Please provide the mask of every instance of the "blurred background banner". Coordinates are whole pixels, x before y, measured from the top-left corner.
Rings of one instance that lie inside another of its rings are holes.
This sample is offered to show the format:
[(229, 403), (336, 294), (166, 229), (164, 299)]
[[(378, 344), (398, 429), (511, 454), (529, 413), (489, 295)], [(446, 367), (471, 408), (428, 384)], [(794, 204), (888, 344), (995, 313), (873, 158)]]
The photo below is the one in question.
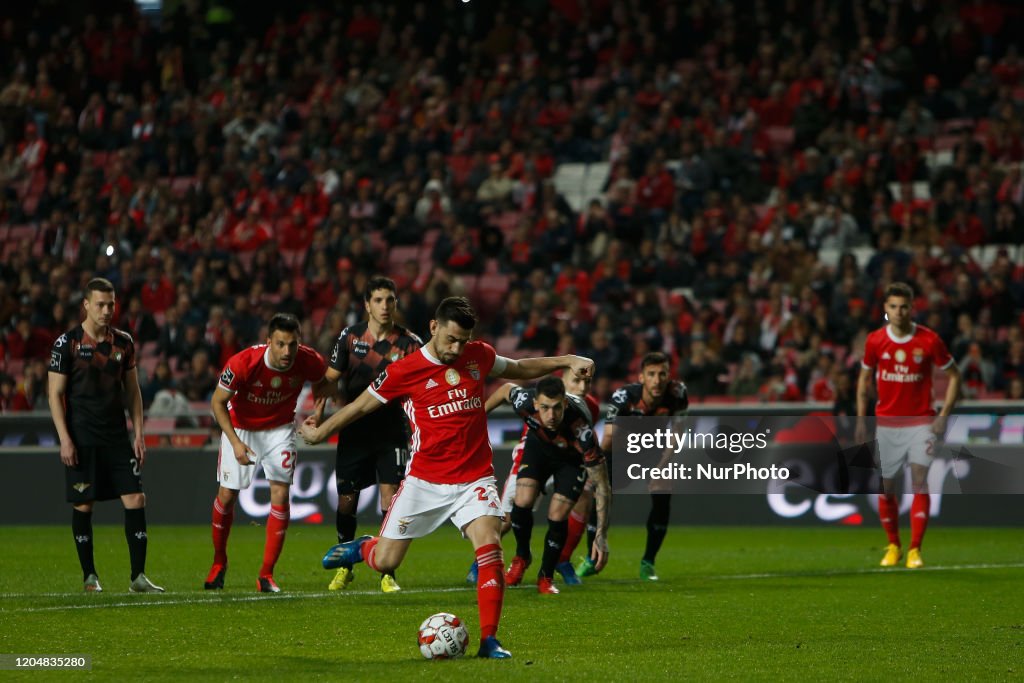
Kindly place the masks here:
[[(679, 495), (673, 504), (672, 522), (676, 524), (721, 525), (811, 525), (815, 524), (874, 525), (877, 520), (875, 496), (821, 493), (802, 487), (790, 487), (770, 494), (766, 482), (760, 495)], [(153, 448), (148, 452), (143, 481), (147, 497), (147, 517), (152, 524), (208, 524), (217, 484), (215, 477), (217, 450), (208, 447), (199, 449)], [(63, 474), (57, 448), (0, 448), (0, 469), (17, 475), (18, 484), (0, 499), (0, 525), (66, 523), (70, 516), (69, 506), (64, 500)], [(337, 502), (334, 478), (334, 448), (301, 448), (292, 491), (291, 508), (293, 522), (332, 525)], [(932, 516), (941, 518), (944, 525), (972, 525), (1003, 526), (1024, 525), (1024, 495), (937, 495), (932, 495)], [(269, 512), (269, 487), (260, 470), (252, 486), (240, 495), (237, 519), (261, 522)], [(651, 507), (645, 496), (620, 495), (613, 499), (613, 525), (643, 525)], [(96, 506), (94, 514), (97, 523), (119, 524), (123, 518), (120, 503), (112, 501)], [(510, 448), (495, 448), (495, 469), (501, 483), (512, 461)], [(375, 493), (370, 488), (361, 495), (360, 508), (368, 521), (376, 508)], [(911, 496), (906, 496), (900, 506), (909, 509)]]

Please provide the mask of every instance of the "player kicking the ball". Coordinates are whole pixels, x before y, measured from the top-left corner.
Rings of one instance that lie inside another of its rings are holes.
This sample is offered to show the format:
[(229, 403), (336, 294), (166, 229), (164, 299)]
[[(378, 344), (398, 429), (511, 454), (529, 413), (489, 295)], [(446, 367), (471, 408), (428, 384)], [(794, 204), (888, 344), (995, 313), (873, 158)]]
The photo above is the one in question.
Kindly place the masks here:
[(487, 378), (534, 379), (564, 368), (578, 375), (591, 375), (594, 363), (588, 358), (569, 356), (513, 360), (498, 356), (489, 344), (470, 340), (478, 317), (466, 297), (449, 297), (440, 303), (430, 324), (431, 338), (420, 350), (391, 364), (369, 388), (318, 427), (313, 416), (298, 429), (306, 443), (318, 443), (355, 420), (392, 401), (408, 399), (407, 410), (413, 432), (409, 472), (393, 500), (378, 537), (365, 536), (330, 548), (322, 562), (327, 570), (362, 560), (377, 572), (393, 571), (400, 565), (413, 539), (425, 536), (450, 519), (472, 543), (479, 566), (477, 589), (481, 636), (479, 658), (507, 658), (512, 656), (496, 639), (505, 588), (500, 533), (502, 513), (493, 471), (493, 456), (489, 442), (484, 405), (484, 389)]
[(239, 490), (250, 486), (257, 465), (262, 465), (271, 488), (271, 510), (267, 522), (263, 563), (257, 578), (257, 592), (274, 593), (281, 592), (273, 577), (274, 567), (282, 550), (289, 521), (290, 499), (289, 490), (294, 474), (297, 455), (293, 422), (298, 397), (306, 380), (313, 383), (315, 395), (326, 391), (326, 363), (316, 351), (298, 342), (299, 320), (292, 315), (278, 313), (270, 320), (266, 344), (253, 346), (231, 357), (223, 371), (211, 402), (212, 411), (222, 432), (218, 461), (217, 476), (220, 486), (214, 502), (212, 521), (214, 561), (204, 585), (205, 590), (223, 589), (227, 566), (227, 543)]
[[(909, 459), (914, 498), (911, 509), (911, 545), (906, 558), (907, 568), (919, 568), (924, 565), (920, 550), (930, 514), (930, 499), (926, 478), (933, 458), (935, 438), (944, 434), (947, 420), (959, 396), (961, 381), (960, 372), (942, 339), (932, 330), (911, 321), (913, 292), (910, 286), (902, 283), (892, 283), (885, 289), (884, 308), (889, 324), (870, 334), (866, 341), (857, 390), (857, 424), (855, 437), (858, 444), (868, 441), (866, 420), (870, 387), (873, 374), (877, 388), (877, 442), (883, 492), (878, 498), (880, 519), (888, 537), (888, 546), (880, 566), (893, 567), (903, 558), (898, 525), (899, 508), (897, 500), (895, 479)], [(932, 378), (934, 367), (943, 370), (950, 379), (940, 414), (936, 417), (932, 404)]]

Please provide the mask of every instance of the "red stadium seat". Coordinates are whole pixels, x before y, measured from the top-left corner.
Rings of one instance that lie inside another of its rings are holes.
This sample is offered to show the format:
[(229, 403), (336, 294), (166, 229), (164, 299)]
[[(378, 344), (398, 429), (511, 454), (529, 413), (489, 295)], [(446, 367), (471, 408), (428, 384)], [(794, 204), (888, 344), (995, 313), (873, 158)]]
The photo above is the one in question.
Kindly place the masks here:
[(420, 246), (395, 246), (391, 248), (388, 254), (388, 263), (389, 271), (394, 273), (399, 272), (406, 261), (413, 260), (419, 260), (420, 252)]
[(508, 275), (500, 274), (485, 274), (480, 277), (477, 283), (475, 295), (475, 302), (478, 307), (486, 311), (495, 311), (500, 310), (507, 295), (510, 284), (510, 279)]

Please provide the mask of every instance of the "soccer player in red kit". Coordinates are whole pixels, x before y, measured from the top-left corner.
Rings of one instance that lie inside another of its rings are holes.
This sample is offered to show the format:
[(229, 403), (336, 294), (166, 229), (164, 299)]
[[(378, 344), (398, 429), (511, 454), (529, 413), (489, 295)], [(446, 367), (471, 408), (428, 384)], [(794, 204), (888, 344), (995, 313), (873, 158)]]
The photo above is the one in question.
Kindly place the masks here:
[(245, 349), (231, 357), (223, 371), (211, 402), (214, 415), (222, 431), (217, 470), (219, 489), (213, 505), (212, 526), (214, 561), (204, 585), (205, 589), (223, 589), (228, 562), (226, 550), (238, 491), (250, 485), (257, 466), (261, 464), (271, 489), (271, 511), (267, 521), (264, 555), (257, 581), (257, 592), (281, 592), (273, 577), (273, 570), (282, 549), (289, 520), (290, 499), (289, 490), (294, 475), (297, 453), (295, 444), (294, 421), (297, 400), (305, 382), (314, 383), (314, 393), (318, 396), (326, 391), (326, 362), (315, 350), (299, 343), (299, 320), (291, 314), (277, 313), (269, 322), (267, 343)]
[[(884, 567), (895, 566), (903, 556), (898, 527), (898, 509), (895, 480), (909, 460), (914, 497), (911, 509), (911, 544), (905, 561), (908, 568), (923, 567), (920, 549), (931, 510), (926, 477), (933, 458), (935, 438), (944, 434), (947, 420), (959, 396), (961, 381), (959, 370), (941, 338), (933, 330), (912, 322), (913, 290), (905, 283), (892, 283), (885, 289), (884, 310), (889, 324), (870, 334), (866, 341), (857, 390), (857, 416), (856, 439), (859, 444), (867, 441), (866, 419), (871, 381), (874, 376), (877, 389), (876, 407), (878, 456), (881, 468), (883, 492), (878, 498), (880, 519), (888, 537), (888, 547), (880, 564)], [(933, 408), (932, 374), (935, 368), (943, 370), (950, 379), (941, 410), (937, 416)]]
[(412, 540), (429, 534), (449, 519), (472, 542), (479, 566), (477, 589), (481, 634), (479, 658), (507, 658), (512, 655), (495, 639), (505, 590), (500, 532), (503, 515), (494, 476), (493, 457), (489, 441), (483, 391), (488, 378), (533, 379), (563, 369), (581, 375), (592, 375), (594, 362), (587, 358), (568, 356), (513, 360), (498, 356), (489, 344), (470, 340), (478, 317), (466, 297), (448, 297), (440, 303), (430, 324), (431, 338), (420, 350), (389, 365), (369, 388), (318, 427), (313, 416), (298, 429), (306, 443), (318, 443), (360, 417), (393, 400), (407, 400), (406, 411), (412, 428), (411, 459), (407, 476), (393, 500), (378, 537), (367, 536), (332, 547), (322, 561), (327, 570), (347, 563), (364, 561), (375, 571), (384, 572), (399, 567)]

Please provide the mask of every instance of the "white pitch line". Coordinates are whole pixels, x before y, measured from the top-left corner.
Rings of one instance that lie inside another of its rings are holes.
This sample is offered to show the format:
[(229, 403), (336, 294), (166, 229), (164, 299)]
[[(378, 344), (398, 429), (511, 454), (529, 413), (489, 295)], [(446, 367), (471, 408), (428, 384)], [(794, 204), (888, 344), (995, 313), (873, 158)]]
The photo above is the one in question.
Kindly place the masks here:
[[(125, 602), (98, 602), (87, 604), (0, 609), (0, 613), (26, 613), (118, 607), (151, 607), (208, 604), (239, 603), (275, 600), (301, 600), (340, 597), (338, 592), (313, 592), (270, 594), (207, 594), (203, 597), (177, 598), (169, 596), (165, 599), (160, 598), (147, 600), (141, 597)], [(748, 580), (827, 577), (853, 575), (916, 573), (924, 571), (956, 571), (1024, 568), (1024, 563), (989, 564), (940, 565), (928, 566), (908, 572), (900, 572), (900, 568), (873, 568), (808, 572), (777, 572), (686, 577), (710, 580)], [(1, 599), (76, 598), (86, 597), (82, 592), (68, 593), (0, 593)], [(474, 588), (469, 585), (441, 588), (402, 589), (401, 594), (438, 594), (470, 591)], [(382, 594), (378, 590), (347, 591), (341, 595), (373, 596)], [(599, 580), (599, 584), (613, 584), (638, 583), (634, 579)]]
[[(884, 568), (878, 567), (858, 569), (810, 571), (802, 572), (774, 572), (712, 576), (711, 579), (722, 580), (770, 579), (777, 578), (807, 578), (852, 575), (891, 574), (899, 573), (900, 567)], [(950, 571), (1024, 568), (1024, 563), (1008, 563), (1004, 564), (975, 564), (953, 565), (928, 565), (911, 571), (911, 573), (926, 571)]]
[[(320, 599), (339, 595), (333, 592), (304, 592), (302, 593), (260, 594), (241, 595), (221, 594), (207, 598), (159, 599), (147, 601), (143, 599), (120, 602), (97, 602), (90, 604), (67, 605), (5, 609), (0, 609), (0, 613), (22, 613), (119, 607), (153, 607), (187, 605), (255, 602), (273, 600), (293, 600)], [(471, 590), (472, 586), (460, 587), (411, 589), (403, 589), (400, 593), (411, 594), (448, 593)], [(30, 594), (20, 593), (0, 594), (0, 598), (79, 597), (83, 597), (84, 593), (69, 593)], [(380, 591), (345, 591), (345, 595), (381, 595)]]

